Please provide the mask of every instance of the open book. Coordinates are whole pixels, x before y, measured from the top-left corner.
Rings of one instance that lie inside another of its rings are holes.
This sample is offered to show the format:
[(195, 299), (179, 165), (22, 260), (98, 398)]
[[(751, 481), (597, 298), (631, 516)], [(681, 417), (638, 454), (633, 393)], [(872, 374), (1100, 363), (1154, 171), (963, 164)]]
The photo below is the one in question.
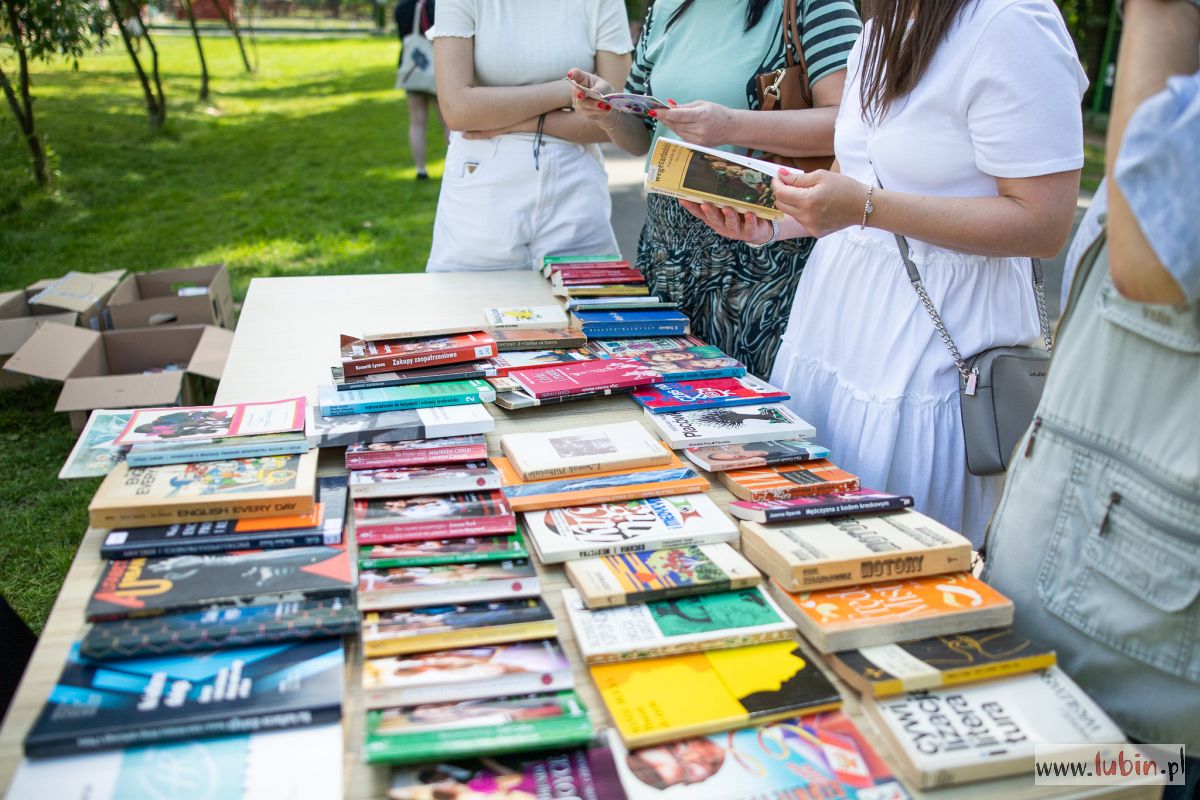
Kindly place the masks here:
[(645, 181), (647, 191), (689, 200), (730, 207), (742, 213), (749, 213), (771, 221), (781, 219), (785, 214), (776, 208), (771, 182), (778, 174), (778, 165), (734, 153), (717, 150), (661, 136), (655, 143)]
[(664, 109), (669, 107), (667, 104), (651, 96), (625, 93), (616, 93), (605, 95), (594, 89), (574, 81), (570, 81), (575, 88), (593, 100), (607, 102), (616, 110), (641, 116), (647, 116), (650, 110)]

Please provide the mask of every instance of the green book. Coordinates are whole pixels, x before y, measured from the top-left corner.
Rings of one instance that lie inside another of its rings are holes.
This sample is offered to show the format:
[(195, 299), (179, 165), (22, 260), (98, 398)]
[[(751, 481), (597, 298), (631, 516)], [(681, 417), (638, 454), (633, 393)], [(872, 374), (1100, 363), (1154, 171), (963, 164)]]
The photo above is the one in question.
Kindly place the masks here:
[(339, 391), (335, 385), (320, 386), (318, 390), (318, 413), (325, 417), (491, 402), (495, 399), (495, 391), (487, 381), (478, 379), (392, 386), (346, 391)]
[(358, 561), (360, 569), (372, 569), (439, 565), (528, 558), (529, 554), (519, 527), (517, 533), (507, 535), (455, 538), (360, 546)]

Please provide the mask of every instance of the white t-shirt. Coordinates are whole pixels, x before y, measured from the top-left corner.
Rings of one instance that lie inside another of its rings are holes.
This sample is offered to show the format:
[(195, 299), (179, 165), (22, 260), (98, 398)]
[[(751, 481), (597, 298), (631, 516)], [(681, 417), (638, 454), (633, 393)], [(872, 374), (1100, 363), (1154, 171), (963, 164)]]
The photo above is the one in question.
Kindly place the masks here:
[(516, 86), (542, 83), (563, 78), (572, 67), (594, 72), (595, 52), (602, 51), (624, 54), (633, 50), (624, 3), (620, 0), (439, 0), (436, 6), (435, 25), (429, 32), (430, 38), (447, 37), (474, 38), (475, 79), (483, 86)]

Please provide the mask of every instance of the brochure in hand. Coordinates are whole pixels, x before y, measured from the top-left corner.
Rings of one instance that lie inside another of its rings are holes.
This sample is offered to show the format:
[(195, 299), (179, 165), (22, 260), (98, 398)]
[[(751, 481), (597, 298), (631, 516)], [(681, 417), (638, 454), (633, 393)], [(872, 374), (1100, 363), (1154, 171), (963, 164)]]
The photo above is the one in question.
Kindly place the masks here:
[(718, 150), (664, 136), (656, 140), (645, 181), (646, 191), (701, 203), (707, 203), (772, 220), (781, 220), (785, 214), (776, 207), (771, 183), (778, 175), (779, 165), (726, 151)]

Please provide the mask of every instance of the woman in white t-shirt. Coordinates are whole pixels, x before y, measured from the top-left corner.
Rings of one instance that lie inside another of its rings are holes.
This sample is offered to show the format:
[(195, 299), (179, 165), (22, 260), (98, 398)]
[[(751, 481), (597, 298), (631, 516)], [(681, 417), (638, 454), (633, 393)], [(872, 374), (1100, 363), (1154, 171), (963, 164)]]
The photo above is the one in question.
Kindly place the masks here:
[(630, 64), (632, 47), (624, 3), (620, 0), (438, 0), (433, 31), (438, 97), (443, 118), (451, 130), (427, 271), (531, 269), (543, 255), (555, 253), (615, 253), (618, 247), (610, 223), (611, 202), (598, 142), (607, 141), (607, 134), (581, 114), (572, 113), (572, 86), (565, 77), (571, 68), (589, 64), (615, 85), (623, 85)]
[(1050, 0), (864, 0), (864, 34), (850, 55), (846, 89), (835, 126), (835, 169), (774, 181), (778, 205), (789, 214), (777, 232), (765, 221), (693, 204), (689, 209), (725, 235), (758, 243), (777, 235), (821, 237), (801, 278), (770, 381), (792, 393), (791, 407), (812, 423), (841, 466), (858, 475), (865, 486), (914, 496), (916, 507), (980, 543), (1002, 479), (967, 474), (956, 365), (908, 278), (894, 234), (906, 236), (927, 291), (959, 350), (966, 358), (993, 347), (1041, 340), (1029, 257), (1053, 257), (1065, 243), (1073, 218), (1083, 157), (1081, 99), (1086, 82), (1060, 14)]

